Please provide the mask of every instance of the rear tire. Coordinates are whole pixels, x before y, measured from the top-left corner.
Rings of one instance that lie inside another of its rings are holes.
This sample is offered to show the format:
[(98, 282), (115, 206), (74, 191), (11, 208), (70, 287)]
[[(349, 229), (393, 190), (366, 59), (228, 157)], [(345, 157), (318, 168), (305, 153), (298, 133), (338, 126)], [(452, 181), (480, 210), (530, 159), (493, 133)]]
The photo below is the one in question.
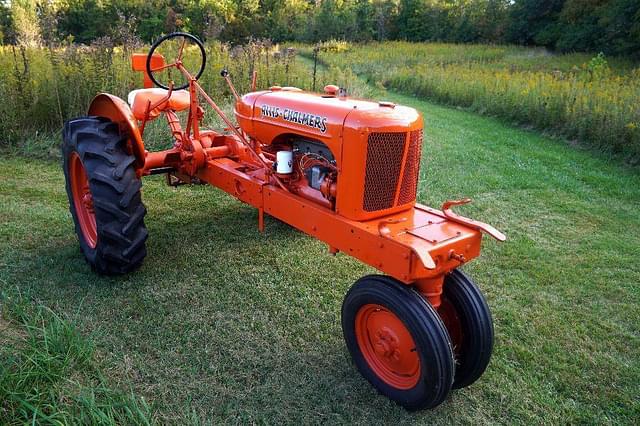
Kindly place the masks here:
[(459, 270), (454, 270), (445, 277), (442, 299), (438, 312), (448, 330), (456, 360), (456, 373), (453, 388), (458, 389), (471, 385), (483, 374), (489, 363), (492, 353), (494, 341), (493, 323), (489, 307), (479, 288), (470, 277)]
[(447, 332), (437, 313), (426, 301), (412, 289), (390, 277), (377, 275), (364, 276), (354, 284), (345, 297), (342, 308), (342, 327), (347, 347), (358, 370), (379, 392), (410, 410), (432, 408), (442, 403), (450, 391), (454, 375), (454, 363), (451, 345)]
[(118, 125), (105, 118), (97, 117), (85, 117), (66, 121), (63, 131), (63, 168), (70, 208), (81, 250), (87, 261), (97, 273), (109, 275), (123, 274), (138, 269), (146, 255), (145, 243), (148, 235), (144, 222), (146, 211), (140, 196), (141, 183), (134, 168), (135, 157), (127, 151), (126, 143), (127, 139), (120, 134)]

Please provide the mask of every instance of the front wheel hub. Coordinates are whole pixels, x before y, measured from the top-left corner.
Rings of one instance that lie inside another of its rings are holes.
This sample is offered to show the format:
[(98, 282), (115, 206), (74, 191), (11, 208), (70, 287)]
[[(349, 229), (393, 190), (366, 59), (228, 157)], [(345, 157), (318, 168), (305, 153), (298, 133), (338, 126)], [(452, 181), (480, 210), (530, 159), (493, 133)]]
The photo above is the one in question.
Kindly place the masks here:
[(383, 327), (381, 330), (377, 331), (375, 337), (374, 341), (375, 341), (374, 347), (377, 354), (384, 357), (388, 358), (392, 358), (397, 361), (398, 361), (400, 357), (400, 353), (398, 349), (399, 346), (397, 337), (389, 327)]
[(401, 320), (392, 312), (383, 306), (375, 304), (366, 304), (360, 308), (356, 316), (355, 329), (357, 340), (364, 359), (377, 376), (388, 384), (399, 389), (411, 389), (417, 384), (420, 376), (420, 361), (414, 340), (409, 331)]

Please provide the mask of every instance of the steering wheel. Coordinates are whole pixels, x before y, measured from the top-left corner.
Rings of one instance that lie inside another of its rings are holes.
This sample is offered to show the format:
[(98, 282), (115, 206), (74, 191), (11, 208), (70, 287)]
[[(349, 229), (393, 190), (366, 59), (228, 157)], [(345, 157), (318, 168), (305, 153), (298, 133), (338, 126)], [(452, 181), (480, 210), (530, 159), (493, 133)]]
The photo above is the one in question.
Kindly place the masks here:
[[(196, 36), (182, 32), (175, 32), (164, 36), (157, 40), (152, 46), (148, 54), (146, 62), (146, 71), (153, 83), (157, 86), (169, 91), (169, 86), (161, 83), (155, 75), (167, 70), (171, 78), (170, 69), (173, 67), (177, 68), (179, 63), (186, 68), (183, 63), (185, 48), (189, 42), (194, 44), (199, 48), (200, 56), (200, 65), (198, 71), (194, 74), (188, 70), (193, 77), (198, 80), (204, 71), (206, 63), (206, 55), (203, 43)], [(168, 54), (176, 54), (175, 60), (171, 63), (166, 64), (160, 67), (152, 68), (152, 58), (155, 52), (159, 49), (161, 45), (166, 49)], [(187, 88), (189, 84), (188, 80), (186, 83), (173, 87), (173, 90), (179, 90)], [(172, 51), (177, 47), (177, 52)]]

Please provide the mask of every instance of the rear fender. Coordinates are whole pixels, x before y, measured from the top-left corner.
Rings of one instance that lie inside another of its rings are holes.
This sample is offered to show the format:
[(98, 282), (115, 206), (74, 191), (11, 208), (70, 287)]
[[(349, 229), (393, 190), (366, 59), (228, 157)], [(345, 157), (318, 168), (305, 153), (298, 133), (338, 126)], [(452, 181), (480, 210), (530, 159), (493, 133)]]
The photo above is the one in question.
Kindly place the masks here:
[(133, 114), (128, 104), (118, 97), (105, 93), (101, 93), (94, 98), (91, 103), (88, 111), (88, 115), (108, 118), (119, 125), (121, 134), (127, 135), (129, 148), (136, 159), (135, 166), (137, 170), (144, 167), (145, 159), (145, 149), (143, 140), (138, 127), (138, 123)]

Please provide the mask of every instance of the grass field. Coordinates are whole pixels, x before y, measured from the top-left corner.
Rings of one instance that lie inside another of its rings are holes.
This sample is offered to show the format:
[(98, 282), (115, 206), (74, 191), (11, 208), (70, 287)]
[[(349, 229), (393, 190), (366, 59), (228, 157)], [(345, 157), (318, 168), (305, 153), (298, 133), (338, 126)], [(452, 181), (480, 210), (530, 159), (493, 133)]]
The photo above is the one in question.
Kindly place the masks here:
[[(595, 54), (556, 54), (540, 48), (478, 44), (416, 43), (400, 42), (369, 43), (363, 45), (334, 42), (328, 44), (319, 56), (321, 62), (333, 67), (348, 69), (365, 78), (372, 84), (444, 104), (461, 107), (486, 115), (500, 117), (514, 123), (533, 127), (614, 154), (632, 164), (640, 164), (640, 69), (639, 64), (623, 58), (609, 58)], [(305, 56), (311, 55), (310, 48), (305, 48)]]
[[(640, 415), (640, 328), (640, 262), (640, 178), (637, 173), (578, 148), (486, 118), (389, 93), (375, 96), (414, 106), (424, 113), (426, 127), (419, 201), (437, 206), (445, 199), (471, 195), (476, 202), (460, 211), (503, 229), (510, 239), (501, 245), (487, 239), (482, 256), (464, 268), (481, 284), (492, 308), (496, 332), (495, 354), (485, 375), (470, 388), (454, 392), (439, 409), (410, 414), (376, 393), (353, 367), (343, 342), (338, 314), (344, 293), (358, 277), (374, 271), (343, 255), (329, 256), (326, 246), (275, 220), (268, 220), (265, 234), (257, 233), (256, 211), (207, 186), (168, 188), (159, 177), (145, 179), (143, 190), (149, 233), (148, 256), (140, 271), (120, 279), (95, 276), (81, 257), (72, 225), (59, 164), (10, 156), (0, 159), (0, 287), (6, 296), (18, 293), (30, 305), (44, 305), (78, 329), (95, 349), (91, 362), (104, 378), (104, 385), (125, 395), (131, 391), (149, 404), (148, 420), (161, 423), (437, 423), (634, 423)], [(22, 336), (26, 325), (5, 312), (0, 333)], [(32, 420), (8, 418), (0, 401), (0, 423)], [(5, 345), (1, 361), (6, 359), (15, 347)], [(73, 402), (72, 391), (61, 402)]]
[(110, 388), (97, 360), (93, 342), (82, 335), (74, 325), (44, 306), (29, 303), (21, 298), (19, 291), (13, 290), (11, 295), (3, 289), (0, 307), (0, 417), (2, 424), (54, 424), (146, 424), (150, 418), (150, 408), (142, 398)]

